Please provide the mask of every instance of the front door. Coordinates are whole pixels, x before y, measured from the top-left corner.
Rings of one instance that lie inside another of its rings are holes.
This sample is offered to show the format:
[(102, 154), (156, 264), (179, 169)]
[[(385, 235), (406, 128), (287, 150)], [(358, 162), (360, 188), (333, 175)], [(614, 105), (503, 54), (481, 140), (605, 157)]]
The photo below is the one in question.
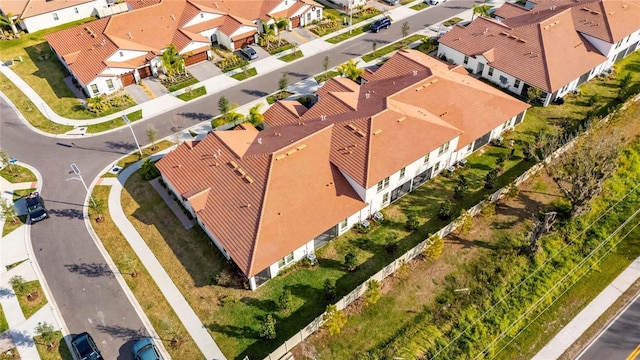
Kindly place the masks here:
[(484, 64), (480, 62), (479, 61), (476, 73), (482, 74), (484, 68)]

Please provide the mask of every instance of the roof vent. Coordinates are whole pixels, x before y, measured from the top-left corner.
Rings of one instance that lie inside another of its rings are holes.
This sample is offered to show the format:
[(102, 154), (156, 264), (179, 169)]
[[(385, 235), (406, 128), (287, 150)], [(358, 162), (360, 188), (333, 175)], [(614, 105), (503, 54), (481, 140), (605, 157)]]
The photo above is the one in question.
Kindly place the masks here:
[(246, 182), (250, 184), (254, 182), (254, 180), (250, 177), (247, 175), (248, 176), (244, 176), (244, 178), (243, 178)]
[(417, 76), (418, 72), (418, 70), (413, 70), (413, 76)]
[(356, 130), (358, 129), (352, 124), (349, 124), (346, 126), (350, 129), (355, 131)]
[(276, 156), (275, 160), (276, 158), (276, 162), (277, 161), (284, 159), (286, 156), (285, 154), (281, 154), (277, 156)]
[(257, 139), (258, 144), (262, 144), (262, 138), (261, 137)]
[(382, 131), (382, 129), (377, 129), (372, 133), (375, 135), (377, 135), (381, 133)]
[(297, 149), (297, 150), (301, 150), (307, 147), (307, 146), (306, 144), (302, 144), (298, 146)]
[(127, 34), (130, 39), (133, 39), (132, 33), (129, 31)]
[(325, 116), (324, 114), (320, 116), (321, 121), (325, 121), (326, 119), (326, 114)]
[(370, 98), (370, 93), (368, 92), (366, 93), (365, 94), (365, 98), (368, 99)]
[(365, 133), (359, 130), (355, 132), (362, 137), (365, 137), (366, 136)]
[(399, 123), (407, 119), (405, 118), (407, 117), (403, 116), (397, 119), (398, 124)]
[(171, 14), (171, 18), (174, 22), (176, 19), (176, 18), (174, 14)]
[(233, 162), (235, 161), (231, 161), (227, 164), (234, 169), (237, 169), (238, 167), (237, 163)]

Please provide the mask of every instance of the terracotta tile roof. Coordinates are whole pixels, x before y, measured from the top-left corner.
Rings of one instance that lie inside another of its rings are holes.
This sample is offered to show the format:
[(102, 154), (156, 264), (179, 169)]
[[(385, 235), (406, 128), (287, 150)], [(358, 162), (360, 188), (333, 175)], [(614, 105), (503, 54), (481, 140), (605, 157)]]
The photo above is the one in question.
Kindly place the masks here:
[(4, 14), (11, 14), (20, 18), (25, 19), (39, 15), (57, 11), (67, 8), (76, 6), (93, 1), (94, 0), (71, 0), (59, 1), (37, 0), (0, 0), (0, 8)]
[(440, 43), (452, 48), (468, 56), (477, 56), (492, 50), (488, 57), (494, 57), (489, 65), (532, 85), (548, 92), (554, 92), (606, 60), (594, 47), (575, 30), (570, 9), (563, 10), (547, 10), (536, 13), (531, 13), (506, 19), (502, 23), (495, 20), (479, 17), (466, 27), (456, 26), (440, 39)]
[[(222, 245), (243, 272), (249, 277), (253, 276), (365, 206), (343, 176), (329, 161), (329, 153), (331, 145), (331, 127), (289, 125), (278, 127), (284, 136), (276, 136), (272, 127), (261, 132), (249, 130), (214, 132), (192, 147), (183, 144), (160, 160), (157, 165), (166, 179), (182, 194), (189, 192), (193, 194), (211, 188), (206, 198), (206, 204), (198, 213), (199, 218)], [(231, 143), (243, 143), (253, 135), (253, 140), (242, 157), (238, 157), (227, 145)], [(305, 226), (291, 226), (291, 224), (302, 224)], [(242, 139), (231, 139), (236, 136)]]
[(133, 10), (153, 5), (159, 4), (162, 0), (126, 0), (126, 2)]
[(494, 13), (495, 16), (500, 17), (504, 19), (513, 17), (521, 15), (529, 12), (529, 10), (521, 6), (514, 3), (505, 2), (501, 7), (497, 9)]
[(272, 105), (264, 112), (263, 116), (270, 119), (269, 124), (272, 126), (288, 124), (294, 124), (299, 122), (301, 117), (308, 109), (297, 101), (289, 100), (280, 100)]

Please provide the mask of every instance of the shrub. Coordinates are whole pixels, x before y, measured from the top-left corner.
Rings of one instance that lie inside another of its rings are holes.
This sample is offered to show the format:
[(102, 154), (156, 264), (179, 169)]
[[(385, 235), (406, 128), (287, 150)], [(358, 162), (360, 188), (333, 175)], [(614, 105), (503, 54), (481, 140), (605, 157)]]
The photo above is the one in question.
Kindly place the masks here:
[(558, 217), (563, 220), (567, 220), (571, 218), (572, 208), (571, 202), (568, 199), (562, 198), (554, 200), (551, 204), (552, 208), (556, 213)]
[(434, 260), (440, 257), (444, 249), (444, 240), (438, 234), (434, 234), (429, 237), (429, 243), (427, 247), (424, 252), (425, 258)]
[(328, 301), (334, 301), (336, 300), (338, 296), (336, 288), (335, 283), (329, 279), (326, 279), (323, 285), (324, 298)]
[(438, 213), (438, 217), (439, 219), (444, 221), (448, 220), (452, 217), (453, 213), (453, 210), (451, 202), (447, 200), (445, 200), (441, 205), (439, 210)]
[(459, 219), (460, 223), (458, 229), (461, 234), (467, 234), (473, 227), (473, 218), (470, 213), (466, 210), (464, 210), (461, 215)]
[(228, 294), (219, 298), (219, 305), (223, 307), (230, 304), (234, 304), (238, 302), (238, 298), (234, 295), (232, 294)]
[(152, 161), (148, 158), (145, 158), (142, 164), (140, 169), (140, 173), (143, 179), (147, 181), (151, 180), (159, 176), (160, 176), (160, 171), (158, 170), (156, 166), (156, 162)]
[(494, 168), (487, 173), (485, 177), (485, 181), (484, 188), (487, 189), (493, 189), (497, 180), (498, 176), (498, 169)]
[(291, 291), (287, 289), (283, 289), (283, 291), (280, 295), (278, 299), (278, 306), (281, 311), (287, 312), (290, 310), (292, 302), (293, 301)]
[(392, 232), (386, 237), (386, 241), (384, 246), (386, 251), (390, 254), (394, 254), (396, 252), (397, 248), (397, 244), (398, 234), (394, 232)]
[(325, 314), (322, 316), (325, 321), (324, 325), (328, 330), (331, 335), (335, 335), (340, 333), (342, 329), (347, 323), (347, 317), (344, 311), (338, 310), (335, 305), (328, 305)]
[(379, 282), (375, 280), (371, 280), (367, 283), (368, 285), (367, 289), (365, 292), (365, 300), (368, 305), (372, 305), (376, 304), (379, 300), (381, 296), (381, 287)]
[(298, 102), (307, 108), (309, 108), (313, 105), (314, 101), (314, 99), (312, 96), (306, 95), (308, 96), (304, 96), (297, 99)]
[(407, 219), (405, 223), (405, 226), (407, 230), (412, 231), (417, 230), (419, 225), (417, 214), (416, 214), (412, 212), (408, 214), (407, 215)]
[(271, 314), (267, 314), (264, 318), (261, 325), (260, 330), (260, 337), (268, 340), (272, 340), (276, 338), (276, 331), (275, 324), (276, 326), (276, 321)]
[(457, 183), (454, 188), (454, 194), (453, 196), (455, 200), (462, 200), (464, 196), (464, 194), (467, 190), (468, 188), (468, 184), (465, 176), (464, 175), (460, 175)]
[(504, 164), (508, 156), (504, 153), (499, 153), (496, 157), (496, 165), (498, 169), (502, 170), (504, 166)]
[(356, 270), (357, 266), (357, 255), (352, 250), (345, 255), (344, 262), (344, 267), (347, 271), (352, 272)]

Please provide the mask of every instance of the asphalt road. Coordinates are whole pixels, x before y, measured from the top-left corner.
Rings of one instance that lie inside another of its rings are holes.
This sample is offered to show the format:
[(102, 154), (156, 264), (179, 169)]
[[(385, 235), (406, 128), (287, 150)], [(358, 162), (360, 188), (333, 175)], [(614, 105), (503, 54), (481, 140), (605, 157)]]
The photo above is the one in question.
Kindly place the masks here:
[[(104, 168), (135, 148), (130, 131), (126, 128), (107, 134), (90, 138), (62, 139), (44, 136), (33, 132), (19, 120), (13, 110), (0, 98), (0, 147), (8, 150), (12, 157), (36, 167), (43, 177), (42, 195), (51, 218), (31, 227), (31, 237), (36, 257), (71, 334), (87, 331), (92, 334), (106, 359), (130, 359), (132, 342), (144, 332), (144, 327), (91, 237), (82, 218), (82, 209), (86, 195), (81, 182), (70, 180), (70, 163), (77, 163), (88, 186), (100, 174)], [(282, 72), (289, 73), (290, 84), (323, 71), (322, 63), (325, 56), (329, 54), (331, 67), (372, 51), (372, 40), (376, 40), (379, 48), (401, 37), (401, 22), (396, 22), (388, 29), (375, 34), (370, 33), (336, 46), (329, 52), (305, 58), (277, 71), (247, 80), (223, 92), (230, 103), (244, 104), (276, 91)], [(217, 105), (220, 94), (213, 94), (180, 108), (133, 125), (138, 139), (146, 143), (145, 129), (151, 124), (158, 130), (159, 137), (170, 136), (174, 115), (183, 120), (181, 127), (189, 127), (219, 114)], [(408, 22), (412, 33), (473, 7), (474, 2), (466, 0), (453, 0), (403, 20)]]
[(640, 295), (634, 299), (634, 300), (599, 336), (578, 358), (581, 360), (631, 360), (640, 359)]

